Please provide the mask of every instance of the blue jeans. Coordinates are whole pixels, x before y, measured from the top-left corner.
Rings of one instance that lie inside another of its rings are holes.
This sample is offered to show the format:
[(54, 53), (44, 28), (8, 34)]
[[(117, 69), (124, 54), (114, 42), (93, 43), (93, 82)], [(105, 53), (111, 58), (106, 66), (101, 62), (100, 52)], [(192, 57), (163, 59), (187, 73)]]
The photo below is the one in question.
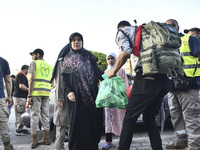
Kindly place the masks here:
[(143, 121), (148, 133), (150, 139), (151, 145), (153, 150), (162, 150), (162, 143), (159, 131), (155, 121), (155, 117), (159, 112), (162, 102), (163, 98), (167, 93), (169, 90), (169, 81), (166, 75), (162, 74), (158, 74), (146, 77), (144, 77), (140, 74), (137, 74), (135, 79), (131, 93), (129, 99), (123, 124), (122, 134), (121, 132), (119, 147), (118, 150), (129, 150), (132, 140), (135, 125), (140, 114), (143, 114)]

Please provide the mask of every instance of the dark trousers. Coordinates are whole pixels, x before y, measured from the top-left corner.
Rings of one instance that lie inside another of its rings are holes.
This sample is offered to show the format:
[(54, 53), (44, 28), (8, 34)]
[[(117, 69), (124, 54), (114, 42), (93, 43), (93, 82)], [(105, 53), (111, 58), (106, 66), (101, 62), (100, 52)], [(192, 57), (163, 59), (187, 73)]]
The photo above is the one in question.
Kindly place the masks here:
[(155, 121), (155, 117), (159, 112), (159, 110), (161, 106), (163, 98), (167, 93), (169, 89), (169, 81), (166, 75), (162, 74), (158, 74), (146, 77), (144, 77), (140, 74), (137, 74), (135, 79), (131, 93), (129, 99), (123, 124), (122, 134), (121, 132), (119, 147), (118, 150), (129, 150), (132, 140), (134, 130), (137, 120), (141, 113), (142, 115), (143, 113), (143, 120), (149, 136), (151, 144), (153, 150), (162, 150), (162, 143), (159, 131)]

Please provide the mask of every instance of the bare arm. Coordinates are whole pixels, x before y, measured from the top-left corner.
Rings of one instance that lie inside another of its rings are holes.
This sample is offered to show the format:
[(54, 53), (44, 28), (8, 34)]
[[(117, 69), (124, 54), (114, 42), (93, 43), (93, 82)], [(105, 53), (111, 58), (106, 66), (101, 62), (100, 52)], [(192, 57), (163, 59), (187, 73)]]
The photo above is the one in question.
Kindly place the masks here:
[(108, 70), (106, 73), (108, 77), (109, 78), (113, 76), (115, 76), (118, 71), (126, 62), (129, 57), (129, 53), (125, 52), (123, 53), (122, 53), (118, 56), (115, 66), (113, 70)]
[(23, 84), (19, 84), (19, 88), (24, 91), (28, 91), (28, 88)]
[[(35, 78), (35, 73), (30, 73), (29, 87), (28, 92), (28, 96), (32, 96), (33, 88), (34, 88)], [(28, 98), (28, 104), (31, 105), (32, 105), (31, 99), (33, 98)]]
[(5, 75), (4, 77), (6, 89), (7, 95), (6, 100), (8, 103), (8, 107), (12, 104), (11, 99), (11, 94), (12, 84), (11, 80), (10, 75)]

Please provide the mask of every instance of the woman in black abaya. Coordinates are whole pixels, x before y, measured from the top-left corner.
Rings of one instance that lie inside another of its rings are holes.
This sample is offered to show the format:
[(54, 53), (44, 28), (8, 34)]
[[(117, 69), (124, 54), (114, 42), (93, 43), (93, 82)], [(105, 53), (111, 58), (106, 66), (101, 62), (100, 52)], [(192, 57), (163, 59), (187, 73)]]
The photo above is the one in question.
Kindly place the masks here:
[(69, 144), (69, 150), (98, 150), (98, 144), (100, 140), (102, 125), (102, 121), (103, 117), (102, 114), (102, 110), (97, 109), (95, 103), (96, 98), (98, 90), (98, 86), (99, 80), (104, 80), (101, 76), (103, 73), (97, 65), (95, 57), (92, 53), (88, 51), (83, 48), (83, 38), (81, 34), (76, 32), (71, 35), (69, 39), (70, 41), (70, 52), (66, 55), (64, 59), (62, 72), (63, 78), (63, 82), (65, 87), (65, 91), (68, 99), (69, 115), (70, 121)]

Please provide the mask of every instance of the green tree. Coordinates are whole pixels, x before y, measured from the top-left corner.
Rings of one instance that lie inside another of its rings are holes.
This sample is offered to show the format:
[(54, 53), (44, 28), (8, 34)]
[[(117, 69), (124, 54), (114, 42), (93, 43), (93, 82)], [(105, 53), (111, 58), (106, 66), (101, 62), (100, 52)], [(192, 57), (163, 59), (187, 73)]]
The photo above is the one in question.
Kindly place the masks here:
[(90, 49), (90, 53), (91, 51), (95, 57), (96, 57), (97, 61), (97, 63), (99, 67), (102, 71), (105, 71), (107, 68), (106, 54), (99, 52), (92, 51)]

